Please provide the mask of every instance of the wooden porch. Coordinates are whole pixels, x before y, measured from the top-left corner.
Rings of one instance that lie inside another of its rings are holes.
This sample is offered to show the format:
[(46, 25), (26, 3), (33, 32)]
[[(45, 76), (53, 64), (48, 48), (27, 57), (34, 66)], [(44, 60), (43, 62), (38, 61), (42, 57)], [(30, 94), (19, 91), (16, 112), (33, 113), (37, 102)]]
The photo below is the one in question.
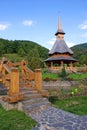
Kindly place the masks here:
[(76, 66), (74, 66), (74, 63), (72, 61), (68, 63), (68, 62), (61, 61), (57, 62), (58, 61), (54, 62), (52, 61), (48, 63), (47, 64), (47, 71), (52, 72), (61, 72), (64, 66), (66, 68), (64, 69), (68, 72), (77, 72), (78, 70)]

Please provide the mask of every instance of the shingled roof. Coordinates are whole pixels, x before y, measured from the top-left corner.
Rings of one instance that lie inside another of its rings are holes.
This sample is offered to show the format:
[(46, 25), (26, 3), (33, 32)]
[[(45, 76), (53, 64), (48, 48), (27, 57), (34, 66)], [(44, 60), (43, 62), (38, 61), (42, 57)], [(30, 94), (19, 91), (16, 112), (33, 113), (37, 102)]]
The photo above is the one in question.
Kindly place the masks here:
[(55, 32), (56, 37), (58, 34), (65, 34), (65, 33), (62, 29), (58, 29), (56, 33)]
[(57, 57), (49, 57), (49, 58), (45, 60), (45, 62), (52, 61), (62, 61), (60, 60), (67, 61), (71, 61), (76, 62), (77, 60), (70, 56), (70, 57), (59, 56)]
[(71, 56), (73, 53), (73, 51), (69, 48), (68, 47), (64, 40), (58, 39), (57, 39), (54, 44), (52, 48), (49, 52), (48, 54), (51, 55), (55, 53), (62, 53), (60, 54), (65, 53), (69, 53)]

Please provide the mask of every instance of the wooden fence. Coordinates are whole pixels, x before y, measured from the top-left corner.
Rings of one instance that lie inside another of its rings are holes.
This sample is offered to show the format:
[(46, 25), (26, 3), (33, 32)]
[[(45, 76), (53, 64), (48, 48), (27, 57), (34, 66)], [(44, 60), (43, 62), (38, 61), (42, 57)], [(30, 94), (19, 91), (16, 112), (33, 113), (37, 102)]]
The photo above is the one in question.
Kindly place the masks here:
[[(4, 99), (5, 100), (12, 103), (13, 102), (17, 102), (21, 100), (22, 100), (24, 95), (21, 93), (20, 93), (19, 89), (20, 91), (19, 86), (19, 80), (20, 82), (19, 78), (22, 77), (22, 79), (26, 80), (24, 79), (26, 79), (30, 82), (31, 86), (32, 87), (37, 90), (40, 91), (42, 90), (42, 78), (41, 69), (35, 69), (35, 72), (34, 72), (27, 67), (27, 65), (26, 61), (22, 60), (21, 62), (15, 63), (9, 62), (6, 58), (2, 58), (0, 62), (0, 67), (1, 79), (0, 79), (5, 86), (7, 86), (8, 91), (7, 95), (8, 94)], [(19, 64), (20, 68), (20, 72), (19, 70), (16, 66), (15, 68), (16, 64), (18, 66)], [(7, 85), (7, 80), (9, 83), (9, 85)]]

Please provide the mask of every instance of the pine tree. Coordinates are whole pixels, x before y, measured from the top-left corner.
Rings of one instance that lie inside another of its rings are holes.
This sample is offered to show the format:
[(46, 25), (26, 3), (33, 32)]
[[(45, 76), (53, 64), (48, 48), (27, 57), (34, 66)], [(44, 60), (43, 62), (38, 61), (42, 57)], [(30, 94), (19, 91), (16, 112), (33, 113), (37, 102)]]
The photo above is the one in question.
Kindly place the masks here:
[(62, 76), (64, 79), (66, 76), (65, 64), (62, 69), (61, 77)]

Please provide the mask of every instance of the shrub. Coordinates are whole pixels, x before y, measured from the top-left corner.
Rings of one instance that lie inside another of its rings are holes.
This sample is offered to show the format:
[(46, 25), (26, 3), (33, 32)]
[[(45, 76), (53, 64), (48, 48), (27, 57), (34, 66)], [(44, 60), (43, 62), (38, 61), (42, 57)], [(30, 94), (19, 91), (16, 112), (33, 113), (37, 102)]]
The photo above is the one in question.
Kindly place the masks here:
[(48, 81), (47, 82), (51, 80), (49, 79), (51, 78), (48, 77), (44, 78), (44, 81)]
[(53, 79), (51, 80), (53, 81), (57, 81), (57, 78)]
[(63, 66), (61, 75), (64, 79), (66, 77), (66, 73), (65, 66)]

